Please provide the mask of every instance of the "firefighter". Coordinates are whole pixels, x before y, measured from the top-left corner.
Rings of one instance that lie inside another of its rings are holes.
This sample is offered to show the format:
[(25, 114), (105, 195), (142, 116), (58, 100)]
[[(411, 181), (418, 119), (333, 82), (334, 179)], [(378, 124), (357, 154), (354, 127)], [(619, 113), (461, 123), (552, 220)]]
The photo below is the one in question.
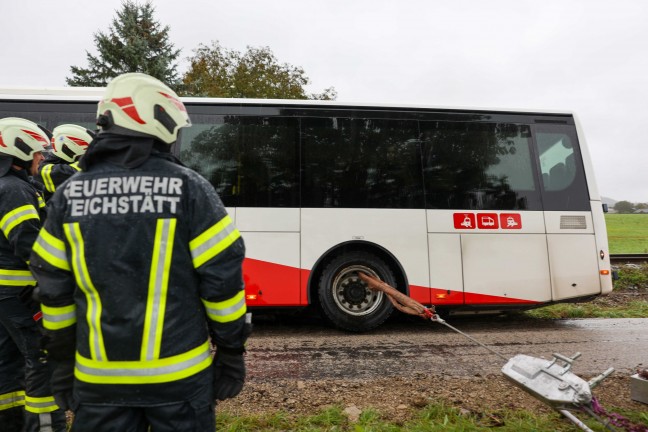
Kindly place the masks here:
[(0, 430), (5, 431), (65, 431), (65, 414), (55, 403), (50, 387), (50, 378), (48, 365), (41, 361), (43, 354), (40, 348), (42, 335), (39, 322), (40, 316), (38, 305), (31, 300), (31, 293), (36, 283), (27, 264), (41, 225), (42, 197), (29, 181), (29, 175), (34, 175), (43, 156), (42, 152), (49, 142), (47, 133), (32, 121), (18, 118), (0, 118), (0, 231), (0, 334)]
[(52, 133), (51, 143), (52, 147), (51, 152), (45, 154), (45, 158), (41, 163), (38, 170), (38, 175), (34, 179), (43, 185), (45, 201), (49, 201), (49, 199), (58, 187), (66, 180), (80, 170), (78, 164), (80, 159), (95, 136), (94, 132), (80, 126), (72, 124), (63, 124), (55, 128)]
[[(72, 431), (157, 431), (213, 431), (215, 427), (215, 401), (237, 396), (245, 380), (244, 345), (248, 332), (242, 270), (244, 242), (213, 187), (197, 173), (181, 165), (170, 153), (170, 146), (177, 140), (179, 129), (191, 125), (185, 106), (171, 89), (156, 79), (142, 73), (128, 73), (111, 80), (98, 107), (99, 133), (80, 162), (82, 170), (58, 189), (48, 204), (48, 217), (34, 247), (30, 263), (40, 286), (44, 326), (48, 336), (48, 358), (55, 366), (52, 385), (56, 401), (76, 412)], [(210, 337), (217, 350), (213, 360), (210, 354)]]

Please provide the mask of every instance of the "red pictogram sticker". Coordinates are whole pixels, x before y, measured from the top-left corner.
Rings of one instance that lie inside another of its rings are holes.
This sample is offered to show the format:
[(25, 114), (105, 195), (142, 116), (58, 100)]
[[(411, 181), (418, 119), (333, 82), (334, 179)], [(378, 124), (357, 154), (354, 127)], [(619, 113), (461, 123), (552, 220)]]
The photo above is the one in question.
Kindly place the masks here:
[(501, 213), (500, 216), (500, 225), (502, 229), (522, 229), (522, 223), (520, 214), (515, 214)]
[(477, 227), (480, 229), (499, 229), (498, 215), (495, 213), (477, 213)]
[(475, 229), (477, 225), (476, 226), (475, 215), (472, 213), (453, 213), (454, 227), (456, 229)]

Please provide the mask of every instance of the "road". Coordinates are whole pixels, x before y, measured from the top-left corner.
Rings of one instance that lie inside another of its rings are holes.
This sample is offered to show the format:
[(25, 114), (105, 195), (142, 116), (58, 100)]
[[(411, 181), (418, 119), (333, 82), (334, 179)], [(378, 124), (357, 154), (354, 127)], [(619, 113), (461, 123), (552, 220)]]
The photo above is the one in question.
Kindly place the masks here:
[[(255, 381), (279, 379), (369, 379), (391, 377), (410, 377), (433, 374), (454, 377), (470, 377), (498, 374), (505, 361), (501, 358), (441, 324), (415, 319), (395, 320), (368, 334), (349, 334), (329, 328), (317, 320), (296, 318), (274, 321), (260, 318), (256, 323), (254, 333), (248, 342), (248, 374)], [(648, 319), (591, 319), (550, 321), (492, 316), (475, 318), (448, 318), (447, 322), (508, 358), (521, 354), (549, 358), (555, 352), (570, 356), (577, 352), (583, 353), (571, 369), (580, 376), (594, 376), (613, 366), (620, 374), (630, 374), (641, 364), (648, 368)]]

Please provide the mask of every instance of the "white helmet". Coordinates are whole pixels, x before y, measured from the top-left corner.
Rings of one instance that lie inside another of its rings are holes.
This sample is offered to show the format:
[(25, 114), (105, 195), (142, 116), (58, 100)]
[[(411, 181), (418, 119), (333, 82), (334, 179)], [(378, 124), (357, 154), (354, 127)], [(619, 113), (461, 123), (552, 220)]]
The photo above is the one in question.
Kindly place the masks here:
[(174, 143), (177, 139), (179, 129), (191, 125), (187, 110), (174, 91), (157, 79), (142, 73), (127, 73), (114, 78), (107, 86), (103, 98), (98, 104), (97, 123), (103, 130), (110, 130), (120, 134), (155, 137), (168, 144)]
[(13, 117), (0, 119), (0, 155), (12, 156), (23, 161), (32, 161), (34, 153), (44, 151), (50, 143), (49, 131), (29, 120)]
[(53, 130), (52, 145), (52, 151), (54, 155), (70, 163), (72, 163), (79, 159), (86, 151), (88, 146), (95, 136), (94, 132), (88, 130), (80, 126), (72, 124), (64, 124), (58, 126)]

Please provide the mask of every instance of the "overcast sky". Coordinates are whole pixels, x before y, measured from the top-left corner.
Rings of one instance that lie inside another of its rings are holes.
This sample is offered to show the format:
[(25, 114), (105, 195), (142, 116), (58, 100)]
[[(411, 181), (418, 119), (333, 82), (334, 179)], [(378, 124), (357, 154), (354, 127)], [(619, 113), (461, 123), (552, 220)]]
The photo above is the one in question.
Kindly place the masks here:
[[(592, 157), (600, 194), (614, 199), (648, 203), (648, 138), (644, 135), (648, 126), (648, 1), (642, 0), (315, 0), (155, 0), (156, 18), (170, 28), (171, 41), (182, 50), (180, 72), (186, 71), (187, 59), (199, 44), (217, 40), (226, 48), (242, 51), (248, 46), (269, 46), (279, 61), (303, 67), (311, 82), (308, 91), (318, 93), (331, 85), (338, 91), (338, 101), (421, 104), (430, 106), (552, 109), (575, 112), (580, 119)], [(0, 87), (63, 87), (71, 65), (87, 67), (86, 49), (96, 55), (93, 34), (98, 31), (107, 32), (116, 10), (122, 6), (120, 0), (0, 0), (2, 23), (0, 27)]]

